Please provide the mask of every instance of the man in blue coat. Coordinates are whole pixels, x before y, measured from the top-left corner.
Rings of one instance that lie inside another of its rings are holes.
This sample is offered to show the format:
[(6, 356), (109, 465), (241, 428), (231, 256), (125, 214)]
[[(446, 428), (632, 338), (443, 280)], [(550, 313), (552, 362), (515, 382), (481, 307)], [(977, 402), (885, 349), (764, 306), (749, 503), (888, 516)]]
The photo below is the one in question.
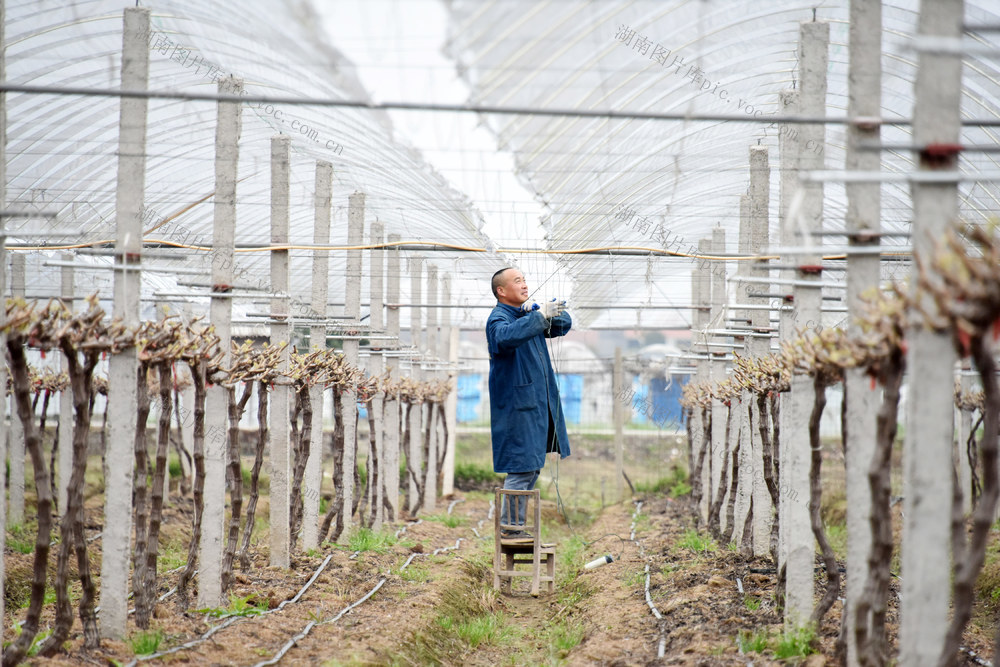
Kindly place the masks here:
[[(492, 280), (492, 290), (498, 302), (488, 318), (486, 331), (490, 363), (489, 387), (491, 407), (491, 430), (494, 471), (507, 474), (504, 484), (505, 489), (529, 490), (533, 488), (549, 452), (558, 452), (562, 459), (570, 455), (570, 449), (556, 380), (544, 338), (566, 335), (573, 324), (568, 313), (564, 312), (565, 302), (555, 300), (542, 304), (528, 302), (528, 288), (522, 273), (514, 268), (505, 268), (495, 273)], [(518, 503), (516, 524), (524, 526), (526, 503)], [(504, 537), (529, 537), (523, 530), (504, 535)], [(506, 508), (502, 516), (507, 517)]]

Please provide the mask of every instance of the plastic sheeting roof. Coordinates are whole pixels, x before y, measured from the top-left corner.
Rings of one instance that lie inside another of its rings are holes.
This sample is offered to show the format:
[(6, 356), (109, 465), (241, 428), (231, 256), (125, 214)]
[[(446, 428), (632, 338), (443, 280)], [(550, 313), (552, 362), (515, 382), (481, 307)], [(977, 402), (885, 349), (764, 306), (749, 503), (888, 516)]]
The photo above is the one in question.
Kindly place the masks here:
[[(763, 117), (778, 112), (779, 91), (795, 86), (800, 21), (812, 20), (815, 3), (795, 0), (450, 0), (449, 53), (472, 88), (472, 103), (503, 106), (729, 114)], [(661, 226), (681, 251), (689, 251), (718, 224), (727, 231), (727, 251), (737, 252), (740, 195), (748, 190), (748, 146), (758, 144), (771, 148), (770, 238), (773, 246), (778, 238), (778, 126), (734, 122), (594, 119), (532, 116), (487, 116), (500, 146), (514, 153), (521, 178), (548, 207), (548, 241), (551, 247), (662, 246)], [(576, 320), (603, 326), (638, 324), (690, 324), (688, 311), (643, 310), (643, 305), (689, 305), (692, 259), (658, 258), (572, 256), (562, 261), (574, 281), (574, 303), (632, 305), (636, 310), (584, 311)], [(889, 0), (883, 3), (883, 116), (912, 117), (917, 54), (912, 48), (918, 17), (917, 1)], [(830, 23), (827, 114), (847, 116), (848, 1), (823, 2), (815, 16)], [(1000, 112), (1000, 57), (965, 57), (962, 117), (996, 118)], [(994, 182), (961, 185), (961, 213), (973, 223), (997, 215), (1000, 190)], [(883, 229), (908, 232), (911, 209), (908, 184), (882, 185)], [(826, 184), (823, 227), (842, 231), (846, 197), (841, 184)], [(828, 170), (844, 168), (845, 127), (828, 124), (823, 153)], [(1000, 24), (1000, 6), (988, 0), (966, 2), (966, 24)], [(961, 170), (972, 173), (997, 169), (996, 153), (962, 154)], [(883, 171), (899, 172), (913, 169), (910, 152), (883, 152)], [(997, 144), (996, 131), (966, 126), (961, 141), (966, 144)], [(908, 126), (883, 126), (885, 143), (912, 143)], [(998, 46), (1000, 33), (981, 31), (966, 40)], [(625, 223), (618, 215), (624, 209), (646, 219), (650, 227)], [(907, 243), (898, 237), (885, 243)]]
[[(243, 104), (240, 146), (236, 244), (269, 243), (270, 137), (281, 131), (291, 136), (291, 243), (312, 243), (315, 161), (326, 160), (334, 165), (332, 244), (346, 243), (347, 197), (356, 190), (366, 193), (366, 222), (378, 219), (404, 240), (447, 240), (458, 245), (488, 246), (481, 215), (413, 150), (394, 138), (392, 127), (385, 113), (346, 108)], [(308, 0), (191, 3), (169, 0), (152, 5), (150, 89), (216, 93), (216, 79), (231, 73), (243, 78), (250, 94), (367, 100), (367, 96), (351, 65), (330, 42)], [(79, 97), (9, 93), (8, 100), (8, 200), (10, 208), (56, 212), (53, 224), (37, 219), (8, 221), (8, 229), (59, 232), (45, 243), (83, 243), (114, 238), (119, 99), (108, 97)], [(115, 88), (120, 85), (123, 9), (133, 3), (108, 0), (45, 1), (6, 2), (7, 78), (13, 83), (70, 87)], [(149, 106), (144, 230), (205, 198), (214, 191), (215, 103), (151, 99)], [(483, 282), (502, 260), (493, 254), (426, 253), (425, 258), (445, 272), (462, 271), (452, 277), (454, 298), (460, 301), (464, 291), (480, 302)], [(210, 198), (146, 236), (211, 245), (213, 212)], [(40, 266), (56, 253), (48, 251), (28, 256), (28, 296), (58, 294), (58, 271)], [(202, 283), (209, 274), (209, 253), (153, 250), (145, 263), (203, 269)], [(292, 251), (292, 297), (310, 303), (311, 251)], [(77, 294), (111, 293), (110, 271), (76, 271)], [(333, 252), (330, 259), (330, 302), (343, 302), (346, 253)], [(269, 284), (269, 253), (237, 254), (237, 267)], [(177, 293), (174, 277), (144, 273), (144, 297), (158, 289)], [(233, 314), (267, 310), (267, 306), (236, 300)], [(407, 302), (409, 289), (404, 258), (401, 301)], [(364, 259), (363, 301), (367, 302), (368, 258)], [(30, 241), (13, 233), (9, 243)], [(107, 259), (82, 257), (78, 260), (107, 263)], [(142, 314), (152, 316), (152, 303), (146, 303)], [(402, 309), (403, 327), (408, 325), (408, 309)], [(180, 260), (162, 259), (170, 252)]]

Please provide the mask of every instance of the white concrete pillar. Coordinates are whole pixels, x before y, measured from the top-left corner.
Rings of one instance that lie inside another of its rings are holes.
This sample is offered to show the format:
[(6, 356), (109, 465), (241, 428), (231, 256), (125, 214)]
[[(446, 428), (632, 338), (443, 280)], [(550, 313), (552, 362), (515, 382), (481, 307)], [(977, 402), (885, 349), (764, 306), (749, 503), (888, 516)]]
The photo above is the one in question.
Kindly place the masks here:
[[(734, 509), (734, 525), (729, 527), (731, 534), (731, 542), (741, 545), (747, 515), (750, 509), (753, 481), (751, 434), (752, 426), (747, 408), (755, 403), (754, 395), (745, 389), (741, 394), (739, 400), (733, 399), (733, 410), (736, 414), (730, 438), (731, 451), (736, 445), (737, 440), (741, 443), (738, 459), (739, 467), (737, 492)], [(749, 194), (740, 195), (740, 219), (738, 253), (746, 256), (750, 251), (751, 203)], [(736, 300), (740, 303), (749, 303), (748, 293), (758, 289), (757, 285), (739, 281), (739, 278), (750, 276), (750, 264), (744, 261), (736, 262), (737, 290)], [(749, 326), (752, 311), (737, 308), (736, 313), (741, 326)], [(741, 339), (737, 337), (736, 342), (742, 342), (744, 347), (742, 354), (751, 356), (751, 338), (747, 336)], [(755, 516), (758, 508), (755, 504)]]
[[(285, 568), (290, 567), (290, 482), (291, 456), (290, 415), (292, 399), (292, 387), (284, 382), (277, 382), (272, 390), (270, 417), (269, 463), (270, 473), (269, 514), (269, 562), (272, 567)], [(271, 185), (270, 192), (270, 241), (273, 246), (283, 246), (289, 243), (290, 136), (282, 134), (271, 136), (270, 149)], [(290, 342), (289, 307), (289, 250), (271, 250), (270, 254), (271, 288), (274, 295), (271, 300), (271, 344), (276, 345)], [(286, 353), (283, 357), (283, 363), (289, 358)]]
[(622, 351), (620, 347), (615, 348), (612, 382), (613, 399), (612, 406), (612, 414), (614, 433), (615, 476), (618, 481), (616, 485), (618, 502), (622, 502), (624, 498), (624, 482), (623, 478), (624, 454), (624, 440), (623, 427), (628, 415), (628, 408), (631, 404), (631, 399), (623, 400), (625, 396), (630, 396), (630, 387), (625, 387), (625, 382)]
[[(770, 552), (770, 535), (772, 523), (772, 500), (764, 480), (763, 449), (759, 427), (761, 416), (758, 409), (755, 396), (748, 396), (742, 411), (747, 412), (748, 405), (754, 416), (752, 422), (748, 424), (748, 436), (743, 442), (753, 445), (748, 454), (752, 473), (753, 521), (753, 554), (757, 557), (767, 557)], [(760, 255), (769, 243), (770, 173), (768, 148), (763, 146), (751, 146), (749, 155), (750, 171), (750, 188), (749, 203), (750, 225), (749, 254)], [(762, 357), (769, 353), (770, 339), (764, 336), (770, 327), (770, 315), (768, 310), (751, 310), (749, 314), (754, 333), (759, 335), (750, 337), (748, 348), (751, 356)], [(750, 275), (759, 278), (769, 278), (768, 261), (764, 260), (750, 265)], [(758, 283), (753, 285), (753, 291), (759, 293), (770, 293), (770, 284)], [(751, 303), (766, 305), (768, 299), (755, 297)]]
[[(438, 356), (451, 365), (452, 369), (448, 371), (448, 379), (452, 387), (444, 404), (445, 424), (447, 435), (443, 444), (445, 448), (444, 461), (441, 479), (441, 495), (446, 496), (455, 492), (455, 431), (458, 421), (458, 371), (453, 369), (458, 362), (458, 327), (452, 326), (453, 317), (451, 308), (441, 308), (440, 332), (438, 336)], [(441, 303), (451, 306), (451, 273), (446, 273), (441, 279)]]
[[(437, 494), (437, 463), (438, 443), (436, 423), (437, 416), (433, 404), (428, 403), (430, 426), (428, 433), (426, 471), (424, 488), (423, 509), (428, 513), (435, 511)], [(438, 357), (437, 340), (437, 327), (438, 281), (438, 269), (436, 265), (428, 264), (427, 269), (427, 287), (426, 302), (431, 306), (427, 308), (427, 333), (425, 347), (427, 356), (432, 359)], [(440, 376), (439, 371), (429, 371), (426, 376), (428, 380), (437, 380)]]
[[(10, 476), (9, 503), (7, 521), (10, 526), (22, 526), (24, 521), (25, 471), (25, 447), (23, 426), (15, 410), (11, 410), (10, 444), (9, 448), (10, 462)], [(23, 298), (25, 293), (26, 269), (26, 255), (18, 253), (11, 256), (11, 295), (15, 298), (19, 297)]]
[[(369, 482), (374, 512), (374, 529), (380, 530), (384, 521), (385, 469), (384, 432), (383, 417), (384, 395), (380, 390), (372, 399), (372, 410), (369, 414), (369, 428), (373, 430), (376, 452), (368, 454), (374, 456), (378, 471), (378, 484), (373, 486), (371, 478)], [(384, 266), (385, 250), (373, 248), (370, 252), (370, 315), (369, 322), (373, 331), (379, 332), (383, 329), (384, 277)], [(381, 376), (386, 368), (380, 341), (373, 340), (369, 360), (369, 373), (374, 376)], [(384, 243), (384, 224), (379, 221), (372, 221), (370, 228), (370, 241), (374, 246)]]
[[(697, 275), (696, 307), (693, 325), (696, 332), (693, 336), (692, 348), (698, 353), (710, 356), (711, 352), (707, 344), (711, 338), (704, 332), (710, 327), (711, 315), (712, 268), (710, 261), (698, 259)], [(700, 505), (701, 518), (703, 523), (707, 522), (710, 507), (712, 490), (711, 479), (712, 457), (712, 434), (704, 432), (704, 421), (701, 417), (701, 408), (695, 408), (698, 415), (698, 431), (701, 448), (695, 452), (696, 461), (703, 449), (704, 453), (701, 471), (701, 481), (702, 495)], [(712, 382), (712, 363), (708, 358), (697, 360), (697, 376), (700, 382)], [(713, 246), (711, 238), (699, 239), (698, 247), (699, 255), (704, 256), (713, 254)], [(705, 411), (706, 416), (711, 415), (711, 408)]]
[[(729, 410), (720, 400), (712, 400), (712, 447), (711, 451), (712, 463), (711, 478), (712, 500), (718, 495), (723, 470), (730, 467), (731, 457), (725, 457), (726, 441), (726, 424), (729, 417)], [(711, 261), (711, 321), (708, 328), (715, 329), (724, 327), (726, 307), (726, 262), (722, 260)], [(723, 356), (726, 351), (722, 348), (712, 347), (710, 351), (714, 357), (711, 363), (712, 382), (717, 383), (727, 378), (727, 363), (720, 358), (716, 360), (715, 355)], [(721, 226), (712, 229), (712, 253), (716, 255), (726, 253), (725, 231)], [(725, 532), (725, 513), (721, 514), (720, 527)], [(709, 336), (711, 342), (722, 342), (723, 337)], [(728, 495), (728, 488), (723, 488), (720, 493), (725, 500)]]
[[(73, 415), (72, 388), (67, 384), (66, 390), (60, 392), (59, 399), (59, 432), (57, 470), (51, 473), (56, 475), (57, 497), (57, 505), (60, 516), (64, 515), (67, 505), (69, 480), (71, 475), (73, 454), (72, 449)], [(66, 306), (72, 310), (74, 306), (74, 272), (72, 267), (64, 266), (60, 268), (61, 286), (61, 299)], [(68, 363), (64, 354), (60, 353), (58, 357), (62, 369), (68, 368)], [(76, 258), (72, 253), (63, 253), (60, 258), (64, 261), (71, 262)]]
[[(845, 440), (846, 451), (847, 558), (846, 579), (847, 658), (849, 667), (859, 666), (855, 636), (856, 619), (854, 611), (863, 592), (868, 573), (868, 557), (871, 546), (871, 496), (868, 474), (874, 451), (881, 390), (871, 388), (870, 379), (864, 369), (846, 369), (844, 382), (848, 429)], [(882, 27), (881, 4), (867, 0), (851, 0), (849, 26), (848, 117), (881, 117), (881, 41)], [(845, 227), (849, 233), (878, 232), (880, 228), (880, 183), (846, 183), (847, 207)], [(848, 331), (854, 335), (860, 332), (855, 320), (862, 312), (861, 294), (880, 283), (879, 255), (847, 255), (847, 306), (850, 313)], [(880, 143), (880, 128), (878, 124), (851, 123), (847, 128), (847, 151), (844, 169), (871, 172), (880, 170), (881, 157), (879, 151), (859, 150), (859, 143)], [(879, 236), (866, 238), (848, 235), (850, 247), (879, 245)]]
[[(390, 509), (393, 520), (399, 520), (399, 498), (400, 426), (399, 401), (391, 397), (386, 400), (384, 411), (385, 418), (383, 447), (385, 451), (384, 484), (386, 496), (386, 503)], [(398, 304), (400, 295), (400, 258), (398, 245), (387, 251), (386, 266), (386, 296), (388, 304)], [(400, 333), (400, 311), (398, 305), (389, 305), (386, 312), (386, 334), (396, 338), (386, 347), (391, 351), (397, 351), (399, 347), (398, 337)], [(393, 378), (398, 380), (399, 368), (399, 356), (392, 355), (387, 358), (387, 368)], [(398, 243), (401, 239), (399, 234), (391, 234), (387, 237), (390, 243)]]
[[(337, 542), (343, 543), (348, 540), (353, 520), (352, 506), (354, 491), (354, 472), (356, 468), (357, 434), (356, 424), (357, 406), (357, 393), (353, 388), (342, 392), (342, 413), (344, 436), (344, 451), (340, 482), (344, 497), (343, 524), (344, 528)], [(346, 266), (345, 317), (350, 322), (359, 323), (360, 313), (360, 298), (362, 267), (362, 254), (360, 250), (347, 250)], [(347, 240), (349, 246), (359, 246), (363, 240), (365, 207), (365, 194), (360, 192), (356, 192), (349, 196), (349, 206)], [(355, 339), (344, 339), (343, 349), (347, 363), (357, 367), (359, 359), (359, 341)]]
[[(794, 246), (798, 239), (794, 221), (788, 213), (798, 181), (799, 130), (786, 124), (783, 132), (779, 132), (779, 157), (781, 167), (779, 171), (779, 216), (780, 244), (785, 247)], [(780, 438), (778, 454), (779, 472), (777, 481), (779, 488), (779, 528), (778, 567), (784, 567), (786, 563), (787, 539), (787, 506), (790, 494), (786, 481), (789, 449), (784, 435), (789, 424), (791, 398), (788, 392), (779, 395), (779, 424)], [(784, 306), (793, 306), (794, 302), (787, 298), (779, 301), (779, 335), (782, 342), (793, 340), (796, 335), (795, 328), (796, 314), (794, 310), (785, 310)], [(799, 90), (789, 89), (780, 92), (779, 99), (782, 115), (798, 114)], [(793, 280), (797, 275), (793, 270), (783, 269), (779, 274), (782, 280)], [(791, 265), (798, 259), (794, 256), (781, 256), (780, 263), (785, 266)], [(791, 289), (783, 286), (781, 293), (791, 294)]]
[[(230, 296), (233, 277), (239, 137), (241, 128), (241, 104), (234, 102), (217, 102), (213, 248), (211, 278), (213, 295), (210, 302), (210, 324), (214, 325), (223, 356), (221, 365), (228, 368), (231, 363), (231, 328), (232, 302)], [(205, 464), (204, 506), (198, 558), (199, 571), (197, 604), (202, 608), (219, 606), (223, 602), (221, 584), (221, 564), (224, 544), (226, 489), (225, 477), (228, 455), (228, 401), (226, 389), (214, 383), (206, 391), (205, 436)], [(219, 94), (240, 95), (243, 80), (230, 76), (218, 81)], [(272, 438), (276, 425), (272, 419)]]
[[(785, 624), (800, 627), (809, 621), (813, 607), (815, 539), (812, 532), (809, 507), (811, 455), (808, 424), (814, 397), (812, 377), (795, 374), (784, 410), (788, 412), (787, 430), (782, 429), (782, 449), (787, 455), (787, 467), (782, 469), (790, 498), (787, 504), (786, 585)], [(801, 23), (799, 50), (799, 68), (801, 86), (800, 111), (805, 116), (823, 116), (826, 110), (826, 77), (829, 28), (828, 23), (811, 21)], [(803, 234), (799, 240), (801, 244), (815, 244), (818, 251), (813, 255), (799, 255), (792, 261), (800, 267), (815, 266), (821, 263), (820, 243), (809, 233), (822, 230), (823, 186), (816, 183), (800, 183), (799, 188), (802, 193), (800, 205), (790, 210), (791, 224)], [(823, 144), (824, 125), (801, 125), (799, 141), (798, 166), (802, 170), (822, 169), (823, 160), (813, 149)], [(821, 308), (821, 287), (795, 286), (794, 291), (798, 322), (820, 322)], [(819, 272), (799, 268), (798, 280), (819, 282)]]
[[(950, 470), (953, 433), (952, 391), (956, 356), (948, 332), (938, 333), (919, 325), (907, 332), (908, 349), (906, 361), (911, 387), (939, 387), (942, 391), (910, 391), (907, 403), (903, 461), (904, 498), (901, 561), (902, 590), (900, 606), (899, 663), (915, 667), (938, 664), (949, 620), (949, 598), (951, 589), (950, 516), (953, 477), (945, 472)], [(913, 132), (915, 145), (923, 146), (934, 143), (956, 144), (961, 141), (960, 112), (962, 73), (961, 56), (955, 53), (919, 52), (915, 94)], [(914, 259), (930, 266), (935, 248), (950, 223), (958, 217), (958, 182), (927, 183), (914, 181), (911, 187), (914, 208), (912, 238)], [(921, 0), (918, 27), (919, 39), (961, 40), (964, 9), (963, 0)], [(919, 171), (958, 170), (958, 156), (930, 158), (924, 153), (920, 155)], [(914, 292), (928, 314), (938, 312), (932, 297)]]
[[(420, 350), (421, 328), (422, 258), (413, 256), (409, 261), (409, 270), (411, 281), (410, 315), (411, 319), (411, 339), (414, 350)], [(409, 410), (409, 438), (407, 455), (408, 459), (407, 467), (419, 475), (422, 467), (422, 434), (421, 405), (412, 403)], [(415, 480), (408, 475), (409, 484), (408, 488), (407, 507), (411, 515), (415, 513), (420, 503)], [(410, 377), (417, 382), (423, 379), (419, 366), (419, 359), (414, 359)]]
[[(323, 430), (325, 409), (324, 402), (326, 393), (322, 384), (310, 388), (310, 395), (313, 411), (310, 446), (303, 483), (303, 510), (302, 545), (305, 550), (317, 548), (319, 540), (319, 513), (323, 472), (322, 467), (324, 448)], [(313, 243), (319, 245), (329, 244), (331, 223), (333, 170), (331, 162), (316, 161), (314, 207), (315, 211)], [(325, 251), (314, 251), (312, 269), (311, 318), (326, 318), (328, 313), (329, 253)], [(315, 323), (310, 328), (310, 351), (326, 349), (326, 323)]]
[[(139, 366), (135, 348), (129, 348), (109, 358), (108, 420), (109, 428), (105, 458), (105, 513), (102, 540), (101, 581), (99, 598), (101, 636), (110, 639), (122, 639), (125, 635), (127, 612), (127, 592), (131, 558), (132, 500), (134, 445), (137, 412), (136, 381)], [(144, 195), (146, 146), (147, 100), (139, 98), (121, 98), (120, 113), (116, 205), (116, 230), (113, 317), (120, 318), (126, 326), (133, 327), (139, 324), (141, 279), (139, 267), (142, 247), (141, 213)], [(121, 89), (142, 90), (148, 88), (150, 8), (124, 9)]]
[[(6, 210), (7, 204), (6, 169), (7, 119), (6, 110), (6, 93), (0, 91), (0, 210)], [(6, 502), (6, 494), (0, 492), (0, 618), (5, 618), (5, 597), (4, 592), (5, 568)], [(8, 415), (6, 399), (0, 402), (0, 489), (6, 488), (6, 470), (3, 464), (7, 457), (7, 439), (9, 432), (6, 420)], [(4, 234), (4, 220), (0, 217), (0, 295), (6, 295), (7, 271), (7, 263), (6, 238)], [(6, 80), (6, 71), (5, 0), (0, 0), (0, 80)], [(7, 387), (7, 370), (5, 364), (0, 364), (0, 387)], [(6, 352), (6, 333), (0, 333), (0, 351)], [(0, 623), (0, 646), (4, 639), (4, 624)], [(5, 313), (0, 311), (0, 323), (5, 323)]]

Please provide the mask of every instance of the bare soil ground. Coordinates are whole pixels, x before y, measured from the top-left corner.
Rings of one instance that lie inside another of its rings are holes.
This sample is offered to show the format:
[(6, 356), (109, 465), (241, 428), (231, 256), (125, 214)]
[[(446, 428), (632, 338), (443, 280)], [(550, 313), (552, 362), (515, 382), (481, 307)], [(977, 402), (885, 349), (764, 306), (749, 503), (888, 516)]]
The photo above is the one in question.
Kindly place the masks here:
[[(288, 571), (267, 567), (266, 541), (255, 545), (250, 571), (237, 570), (231, 596), (268, 606), (270, 613), (225, 621), (194, 610), (195, 591), (185, 607), (172, 595), (159, 604), (151, 627), (163, 633), (159, 651), (176, 649), (227, 622), (208, 639), (148, 662), (202, 665), (254, 665), (271, 659), (293, 640), (279, 665), (688, 665), (803, 664), (812, 666), (835, 662), (835, 645), (840, 626), (841, 603), (836, 603), (817, 634), (812, 656), (778, 660), (775, 654), (782, 626), (775, 602), (776, 576), (770, 561), (745, 559), (726, 545), (690, 546), (694, 521), (686, 501), (659, 496), (645, 497), (638, 513), (633, 502), (607, 506), (571, 530), (552, 502), (544, 501), (545, 540), (558, 542), (557, 590), (531, 598), (524, 580), (509, 594), (492, 591), (492, 545), (489, 494), (472, 492), (441, 500), (436, 514), (394, 525), (388, 533), (405, 528), (399, 540), (380, 551), (359, 551), (327, 545), (310, 555), (297, 553)], [(29, 665), (125, 665), (136, 658), (132, 641), (104, 642), (98, 651), (83, 650), (78, 621), (64, 652), (50, 659), (30, 658)], [(983, 657), (991, 655), (996, 599), (979, 603), (965, 643)], [(190, 531), (190, 500), (175, 500), (168, 508), (162, 543), (185, 544)], [(7, 547), (7, 595), (30, 575), (31, 557)], [(95, 492), (88, 501), (89, 535), (98, 535), (102, 496)], [(895, 644), (899, 579), (893, 578), (889, 620), (891, 641)], [(26, 610), (9, 606), (4, 622), (6, 640)], [(276, 608), (300, 590), (328, 557), (329, 562), (299, 601)], [(616, 562), (586, 571), (583, 564), (608, 552)], [(166, 593), (177, 583), (177, 571), (160, 575), (160, 593)], [(90, 544), (93, 572), (99, 573), (100, 541)], [(347, 613), (341, 613), (382, 583), (377, 593)], [(663, 618), (657, 618), (646, 599), (646, 567), (649, 571), (649, 600)], [(53, 621), (51, 602), (42, 618), (43, 629)], [(816, 589), (819, 594), (826, 577), (817, 566)], [(268, 515), (265, 498), (257, 516)], [(130, 623), (130, 640), (140, 632)], [(893, 521), (899, 526), (899, 504)]]

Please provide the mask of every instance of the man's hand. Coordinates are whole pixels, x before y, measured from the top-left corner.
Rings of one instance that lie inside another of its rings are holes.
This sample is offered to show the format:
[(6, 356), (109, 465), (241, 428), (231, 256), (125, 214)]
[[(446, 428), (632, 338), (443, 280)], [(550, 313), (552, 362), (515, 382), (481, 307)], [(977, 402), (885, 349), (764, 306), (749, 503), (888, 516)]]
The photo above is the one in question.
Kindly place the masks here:
[(521, 309), (526, 312), (530, 312), (539, 310), (545, 319), (550, 319), (563, 313), (566, 309), (566, 301), (554, 299), (541, 304), (532, 301), (528, 301), (521, 305)]
[(543, 303), (541, 306), (541, 311), (544, 317), (547, 319), (560, 315), (566, 310), (566, 301), (562, 300), (552, 299), (551, 301)]

